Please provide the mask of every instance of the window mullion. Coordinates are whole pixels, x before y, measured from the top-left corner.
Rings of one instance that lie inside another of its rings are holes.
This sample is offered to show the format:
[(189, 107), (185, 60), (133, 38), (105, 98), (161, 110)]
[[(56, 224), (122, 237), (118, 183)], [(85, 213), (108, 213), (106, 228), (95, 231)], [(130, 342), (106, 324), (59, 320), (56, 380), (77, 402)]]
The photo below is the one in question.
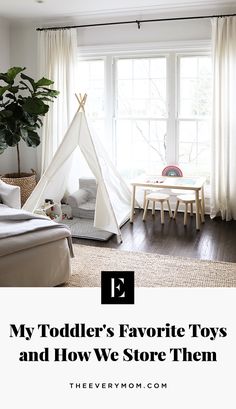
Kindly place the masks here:
[(167, 131), (167, 139), (166, 143), (167, 145), (167, 154), (166, 158), (167, 160), (167, 164), (176, 164), (178, 155), (177, 149), (178, 145), (177, 140), (177, 126), (176, 122), (177, 110), (176, 106), (177, 100), (176, 67), (176, 63), (175, 54), (171, 53), (168, 58), (167, 71), (167, 94), (168, 108)]
[(114, 144), (113, 137), (114, 139), (113, 132), (113, 126), (114, 106), (114, 102), (113, 69), (113, 60), (112, 56), (107, 56), (105, 59), (105, 84), (104, 82), (105, 90), (105, 123), (106, 145), (107, 143), (106, 150), (111, 153), (112, 153), (112, 157), (114, 160), (114, 155), (113, 148)]

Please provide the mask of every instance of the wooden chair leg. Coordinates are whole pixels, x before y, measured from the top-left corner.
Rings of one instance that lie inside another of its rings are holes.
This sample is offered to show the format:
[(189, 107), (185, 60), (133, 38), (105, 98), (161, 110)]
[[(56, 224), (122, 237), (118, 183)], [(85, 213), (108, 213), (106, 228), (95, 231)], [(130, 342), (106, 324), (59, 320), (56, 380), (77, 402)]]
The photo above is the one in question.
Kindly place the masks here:
[(153, 200), (152, 210), (152, 214), (154, 217), (155, 213), (155, 200)]
[(205, 220), (202, 208), (201, 199), (199, 202), (199, 207), (201, 219), (201, 222), (204, 223), (205, 221)]
[(193, 216), (193, 204), (191, 201), (190, 206), (191, 211), (190, 209), (190, 215)]
[(146, 198), (147, 192), (146, 188), (144, 191), (143, 204), (143, 210), (145, 208)]
[(177, 200), (176, 207), (174, 213), (174, 217), (172, 218), (176, 219), (178, 209), (179, 205), (179, 200)]
[(171, 219), (172, 217), (172, 210), (171, 209), (169, 200), (167, 200), (168, 207), (169, 211), (169, 215)]
[(147, 220), (146, 219), (146, 217), (149, 201), (149, 200), (145, 200), (145, 203), (143, 215), (143, 221)]
[(163, 201), (161, 201), (161, 224), (164, 224), (164, 212)]
[(185, 207), (184, 218), (184, 226), (188, 225), (187, 224), (187, 220), (188, 210), (188, 203), (185, 203)]

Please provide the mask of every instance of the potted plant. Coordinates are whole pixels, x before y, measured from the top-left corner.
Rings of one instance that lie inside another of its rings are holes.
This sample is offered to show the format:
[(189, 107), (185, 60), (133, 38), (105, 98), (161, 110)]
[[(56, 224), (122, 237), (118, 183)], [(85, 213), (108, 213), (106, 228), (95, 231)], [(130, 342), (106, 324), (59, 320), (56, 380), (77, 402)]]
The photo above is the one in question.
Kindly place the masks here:
[(5, 73), (0, 73), (0, 154), (3, 154), (6, 149), (10, 147), (15, 147), (17, 160), (17, 173), (7, 174), (2, 177), (5, 182), (16, 185), (21, 186), (21, 192), (22, 204), (25, 202), (36, 184), (35, 172), (31, 173), (21, 173), (20, 147), (19, 142), (24, 141), (28, 147), (37, 147), (40, 143), (40, 137), (38, 133), (43, 123), (41, 118), (46, 115), (49, 109), (49, 104), (58, 96), (59, 92), (49, 88), (54, 82), (44, 77), (36, 81), (22, 72), (26, 69), (19, 67), (12, 67)]

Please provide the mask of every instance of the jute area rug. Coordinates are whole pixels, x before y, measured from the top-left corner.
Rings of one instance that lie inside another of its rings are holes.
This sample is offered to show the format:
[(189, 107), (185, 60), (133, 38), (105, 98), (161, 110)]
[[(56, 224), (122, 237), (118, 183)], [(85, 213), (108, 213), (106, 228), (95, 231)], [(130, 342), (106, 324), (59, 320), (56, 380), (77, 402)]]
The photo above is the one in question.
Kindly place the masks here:
[(138, 287), (236, 287), (236, 263), (217, 262), (161, 255), (151, 253), (122, 251), (114, 249), (96, 247), (74, 244), (74, 249), (75, 257), (72, 261), (72, 276), (69, 282), (66, 286), (73, 287), (100, 287), (100, 281), (101, 271), (135, 271), (135, 285)]

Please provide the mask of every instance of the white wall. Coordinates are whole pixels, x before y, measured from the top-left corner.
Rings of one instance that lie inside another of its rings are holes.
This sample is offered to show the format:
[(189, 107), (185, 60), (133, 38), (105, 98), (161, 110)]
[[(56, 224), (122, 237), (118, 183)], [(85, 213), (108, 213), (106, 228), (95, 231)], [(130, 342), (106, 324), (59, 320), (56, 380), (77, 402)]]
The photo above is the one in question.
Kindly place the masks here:
[[(135, 50), (135, 44), (155, 42), (190, 40), (209, 40), (211, 35), (211, 25), (209, 20), (193, 20), (189, 21), (162, 22), (148, 23), (143, 23), (139, 31), (136, 25), (128, 25), (78, 29), (78, 44), (81, 49), (88, 46), (95, 46), (102, 45), (104, 46), (114, 44), (134, 44)], [(12, 25), (10, 31), (10, 65), (17, 65), (27, 67), (27, 73), (32, 77), (37, 78), (37, 33), (35, 28), (41, 25), (36, 23), (35, 25)], [(22, 170), (28, 171), (32, 168), (37, 170), (37, 154), (36, 149), (21, 145)], [(80, 24), (86, 24), (85, 20)]]
[[(9, 25), (8, 21), (0, 17), (0, 71), (2, 72), (6, 71), (9, 67), (10, 63), (10, 32)], [(9, 149), (0, 155), (0, 174), (4, 174), (4, 173), (12, 171), (13, 161), (13, 154), (12, 149)]]
[(206, 19), (200, 20), (188, 20), (163, 22), (141, 23), (141, 27), (139, 30), (136, 24), (114, 26), (83, 28), (78, 29), (78, 45), (82, 46), (100, 45), (111, 44), (142, 43), (172, 41), (191, 40), (209, 40), (211, 36), (211, 25), (210, 20)]
[[(10, 62), (11, 66), (17, 66), (26, 67), (25, 73), (33, 78), (37, 78), (37, 39), (36, 32), (34, 26), (27, 26), (11, 25), (10, 30)], [(29, 172), (33, 169), (37, 170), (36, 152), (35, 148), (28, 147), (22, 142), (20, 146), (21, 162), (21, 172)]]
[[(26, 26), (26, 27), (10, 25), (7, 20), (0, 18), (0, 49), (1, 63), (0, 68), (1, 72), (6, 70), (11, 66), (22, 66), (27, 68), (27, 74), (31, 75), (35, 77), (37, 70), (37, 51), (36, 32), (34, 28)], [(0, 174), (11, 172), (16, 172), (16, 148), (8, 148), (0, 157)], [(36, 151), (32, 148), (27, 148), (22, 144), (20, 147), (21, 153), (22, 171), (30, 171), (31, 168), (36, 169)]]
[(27, 73), (29, 76), (33, 76), (37, 75), (37, 38), (36, 31), (34, 26), (30, 26), (24, 25), (26, 26), (15, 25), (11, 24), (10, 29), (10, 57), (11, 65), (26, 67), (27, 69)]
[(0, 45), (1, 67), (1, 71), (2, 71), (6, 70), (9, 66), (10, 56), (10, 34), (9, 25), (8, 21), (0, 17)]

